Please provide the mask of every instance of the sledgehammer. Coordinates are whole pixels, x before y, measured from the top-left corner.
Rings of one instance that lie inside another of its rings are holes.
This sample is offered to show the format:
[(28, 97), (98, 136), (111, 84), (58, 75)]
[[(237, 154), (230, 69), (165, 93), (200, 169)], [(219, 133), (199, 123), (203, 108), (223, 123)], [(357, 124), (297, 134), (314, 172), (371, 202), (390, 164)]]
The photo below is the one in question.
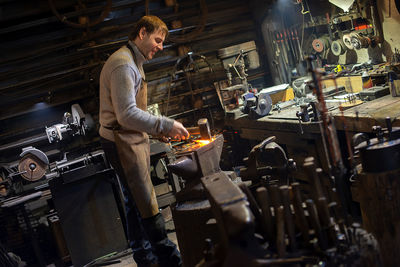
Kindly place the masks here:
[(188, 127), (186, 128), (190, 135), (200, 135), (201, 139), (204, 140), (211, 140), (212, 137), (209, 124), (207, 118), (202, 118), (198, 120), (197, 125), (199, 126), (192, 127)]

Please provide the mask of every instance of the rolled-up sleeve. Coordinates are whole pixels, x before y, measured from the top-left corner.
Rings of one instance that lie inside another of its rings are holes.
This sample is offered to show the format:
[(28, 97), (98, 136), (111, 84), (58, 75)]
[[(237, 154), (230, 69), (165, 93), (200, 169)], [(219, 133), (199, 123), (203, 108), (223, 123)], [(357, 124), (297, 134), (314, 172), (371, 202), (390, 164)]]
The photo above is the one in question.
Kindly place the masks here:
[(111, 74), (110, 85), (112, 103), (118, 123), (125, 129), (146, 132), (153, 135), (159, 134), (166, 135), (172, 128), (173, 124), (173, 120), (163, 116), (155, 116), (146, 111), (144, 111), (137, 107), (136, 100), (136, 96), (140, 83), (136, 82), (138, 75), (129, 65), (121, 65), (114, 69)]

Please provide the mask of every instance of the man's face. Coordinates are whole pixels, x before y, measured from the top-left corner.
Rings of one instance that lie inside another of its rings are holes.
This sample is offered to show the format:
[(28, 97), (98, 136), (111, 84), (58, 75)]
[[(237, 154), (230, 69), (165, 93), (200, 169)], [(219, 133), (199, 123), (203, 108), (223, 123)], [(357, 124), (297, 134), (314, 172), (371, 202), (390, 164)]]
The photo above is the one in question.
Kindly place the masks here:
[(139, 33), (141, 41), (141, 43), (139, 48), (143, 54), (148, 60), (152, 59), (157, 52), (163, 49), (163, 43), (165, 39), (165, 33), (161, 29), (157, 29), (152, 33), (151, 34), (147, 33), (146, 29), (142, 28)]

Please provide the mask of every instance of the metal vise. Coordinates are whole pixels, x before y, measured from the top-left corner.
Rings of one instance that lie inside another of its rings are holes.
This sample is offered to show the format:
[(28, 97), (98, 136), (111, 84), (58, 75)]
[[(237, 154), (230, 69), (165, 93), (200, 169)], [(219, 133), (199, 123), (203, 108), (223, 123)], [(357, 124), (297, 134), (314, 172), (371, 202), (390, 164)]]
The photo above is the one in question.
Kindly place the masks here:
[(281, 184), (286, 184), (287, 179), (289, 174), (296, 169), (296, 165), (293, 159), (288, 159), (285, 152), (282, 147), (275, 143), (275, 136), (271, 136), (252, 148), (248, 157), (244, 159), (245, 163), (247, 167), (241, 168), (240, 173), (240, 177), (244, 180), (251, 180), (256, 184), (262, 176), (269, 175), (277, 177)]

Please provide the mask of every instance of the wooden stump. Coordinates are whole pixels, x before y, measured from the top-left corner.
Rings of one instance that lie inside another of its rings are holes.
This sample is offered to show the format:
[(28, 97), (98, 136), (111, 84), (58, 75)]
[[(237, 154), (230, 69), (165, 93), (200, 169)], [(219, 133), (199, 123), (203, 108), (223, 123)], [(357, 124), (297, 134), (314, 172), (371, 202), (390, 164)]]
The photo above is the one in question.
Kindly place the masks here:
[(400, 251), (400, 170), (380, 173), (362, 173), (357, 180), (356, 186), (359, 200), (361, 205), (363, 224), (365, 229), (373, 234), (378, 241), (383, 263), (386, 266), (398, 266)]

